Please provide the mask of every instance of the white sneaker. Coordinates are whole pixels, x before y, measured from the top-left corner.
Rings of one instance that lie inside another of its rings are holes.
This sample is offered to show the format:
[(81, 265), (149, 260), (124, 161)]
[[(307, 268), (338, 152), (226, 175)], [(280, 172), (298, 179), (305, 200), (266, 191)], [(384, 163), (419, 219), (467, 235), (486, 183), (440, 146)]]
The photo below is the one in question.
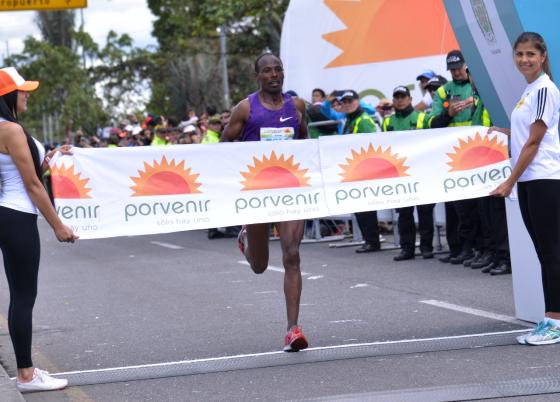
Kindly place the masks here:
[(42, 391), (59, 390), (65, 388), (68, 384), (68, 380), (55, 378), (49, 375), (47, 371), (41, 370), (35, 367), (33, 375), (33, 379), (29, 382), (21, 382), (18, 380), (16, 380), (16, 385), (18, 389), (21, 393)]
[(539, 335), (547, 330), (549, 324), (543, 320), (538, 323), (534, 329), (530, 332), (516, 337), (517, 342), (520, 344), (524, 345), (528, 345), (529, 344), (528, 339), (531, 337), (535, 338), (534, 337)]

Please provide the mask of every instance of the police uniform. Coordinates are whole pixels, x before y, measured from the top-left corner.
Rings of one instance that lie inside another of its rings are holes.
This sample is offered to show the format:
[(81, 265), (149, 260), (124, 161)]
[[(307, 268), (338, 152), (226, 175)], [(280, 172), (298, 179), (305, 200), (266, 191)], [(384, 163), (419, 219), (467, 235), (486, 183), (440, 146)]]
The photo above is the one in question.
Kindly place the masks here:
[[(398, 228), (400, 240), (401, 253), (393, 258), (397, 261), (406, 260), (414, 258), (414, 254), (416, 238), (416, 228), (414, 220), (414, 206), (397, 209), (398, 214)], [(383, 123), (382, 128), (384, 132), (395, 131), (399, 131), (416, 130), (424, 128), (426, 120), (426, 114), (415, 110), (411, 104), (403, 110), (396, 110), (394, 115), (386, 117)], [(424, 258), (433, 258), (433, 244), (432, 246), (434, 232), (433, 211), (435, 204), (417, 205), (416, 207), (418, 216), (418, 228), (420, 236), (420, 250)], [(402, 95), (410, 97), (410, 91), (404, 86), (399, 86), (394, 89), (393, 96)]]

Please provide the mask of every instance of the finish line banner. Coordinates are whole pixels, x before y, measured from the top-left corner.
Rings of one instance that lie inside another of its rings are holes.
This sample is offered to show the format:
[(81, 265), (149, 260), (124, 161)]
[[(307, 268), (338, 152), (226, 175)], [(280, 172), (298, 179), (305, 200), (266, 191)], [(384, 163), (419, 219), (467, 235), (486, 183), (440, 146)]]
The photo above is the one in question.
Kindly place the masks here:
[(500, 133), (486, 135), (487, 127), (460, 127), (440, 129), (323, 137), (316, 140), (179, 145), (166, 147), (141, 147), (90, 149), (74, 148), (74, 155), (55, 158), (51, 164), (51, 174), (57, 214), (83, 239), (141, 235), (257, 223), (316, 218), (347, 213), (386, 209), (485, 196), (511, 174), (506, 136)]

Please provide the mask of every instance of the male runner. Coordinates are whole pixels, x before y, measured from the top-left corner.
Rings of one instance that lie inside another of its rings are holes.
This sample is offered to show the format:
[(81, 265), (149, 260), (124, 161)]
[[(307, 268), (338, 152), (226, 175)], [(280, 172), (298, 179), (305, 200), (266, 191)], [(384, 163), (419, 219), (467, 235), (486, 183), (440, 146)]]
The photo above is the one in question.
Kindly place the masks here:
[[(265, 141), (298, 139), (307, 138), (307, 127), (305, 117), (305, 106), (302, 100), (283, 93), (284, 70), (281, 60), (272, 54), (263, 54), (255, 62), (255, 75), (260, 89), (243, 100), (233, 109), (230, 121), (222, 133), (222, 141)], [(304, 220), (276, 223), (279, 233), (285, 271), (284, 286), (288, 323), (284, 351), (295, 352), (307, 348), (308, 342), (297, 325), (302, 287), (299, 248), (303, 236)], [(269, 239), (270, 223), (248, 225), (242, 229), (239, 235), (239, 246), (254, 272), (258, 274), (262, 273), (267, 269), (269, 257)], [(289, 130), (278, 130), (278, 128), (289, 128)]]

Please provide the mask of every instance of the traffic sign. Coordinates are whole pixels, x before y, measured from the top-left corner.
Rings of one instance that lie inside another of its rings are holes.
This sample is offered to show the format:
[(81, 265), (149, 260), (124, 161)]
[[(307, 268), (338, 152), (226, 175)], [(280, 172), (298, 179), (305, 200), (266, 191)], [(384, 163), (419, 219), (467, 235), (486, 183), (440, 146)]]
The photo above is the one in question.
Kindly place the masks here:
[(87, 0), (0, 0), (0, 11), (10, 11), (33, 10), (40, 10), (38, 11), (47, 10), (65, 9), (76, 8), (87, 8)]

